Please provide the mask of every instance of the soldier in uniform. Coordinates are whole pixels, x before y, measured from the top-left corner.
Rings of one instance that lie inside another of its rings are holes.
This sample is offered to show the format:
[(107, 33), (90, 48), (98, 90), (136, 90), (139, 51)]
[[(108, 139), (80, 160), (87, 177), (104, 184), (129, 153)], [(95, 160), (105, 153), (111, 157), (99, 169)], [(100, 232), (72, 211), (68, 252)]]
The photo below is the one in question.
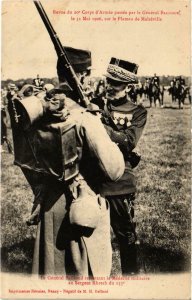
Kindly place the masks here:
[[(109, 216), (109, 209), (104, 198), (98, 197), (82, 177), (87, 174), (83, 166), (89, 167), (94, 160), (96, 168), (100, 175), (112, 181), (117, 180), (122, 176), (125, 166), (123, 156), (117, 145), (109, 137), (99, 117), (82, 109), (79, 105), (74, 103), (75, 109), (78, 105), (80, 109), (75, 112), (65, 95), (65, 91), (60, 88), (54, 88), (46, 93), (45, 100), (32, 96), (21, 100), (15, 99), (15, 110), (9, 111), (12, 117), (15, 158), (15, 164), (20, 166), (34, 193), (34, 203), (31, 216), (27, 221), (29, 225), (37, 225), (37, 234), (35, 242), (33, 261), (33, 274), (56, 274), (82, 276), (109, 276), (111, 269), (111, 254)], [(88, 171), (95, 175), (95, 169)], [(85, 194), (85, 185), (88, 189)], [(110, 161), (114, 161), (113, 166)], [(83, 61), (79, 58), (78, 62)], [(85, 163), (81, 163), (83, 159)]]
[(182, 76), (180, 76), (176, 78), (176, 82), (178, 82), (178, 84), (182, 86), (184, 89), (185, 85), (185, 80), (186, 79), (182, 78)]
[(160, 79), (159, 78), (156, 74), (155, 72), (153, 79), (152, 77), (152, 83), (158, 86), (159, 88), (160, 83)]
[(106, 76), (107, 84), (106, 96), (107, 100), (103, 113), (102, 120), (108, 133), (112, 140), (118, 145), (122, 152), (124, 157), (126, 166), (124, 174), (118, 182), (104, 181), (100, 183), (100, 193), (108, 199), (110, 206), (111, 225), (115, 234), (118, 239), (120, 247), (120, 254), (122, 273), (124, 275), (138, 272), (137, 271), (137, 265), (136, 240), (135, 225), (133, 221), (134, 213), (134, 204), (136, 188), (136, 183), (135, 176), (132, 169), (138, 164), (140, 157), (133, 151), (137, 144), (140, 138), (147, 120), (147, 111), (141, 104), (137, 105), (127, 98), (126, 93), (126, 89), (128, 85), (137, 83), (137, 75), (138, 65), (120, 59), (112, 58), (108, 67)]
[(0, 153), (5, 152), (5, 150), (3, 148), (4, 143), (7, 141), (7, 97), (7, 93), (3, 88), (1, 91), (1, 138)]
[(42, 80), (39, 75), (40, 74), (37, 74), (37, 78), (33, 79), (33, 84), (38, 88), (42, 88), (44, 84), (43, 78)]
[(135, 86), (134, 85), (130, 85), (132, 86), (128, 87), (127, 91), (127, 95), (128, 99), (130, 99), (133, 103), (137, 104), (137, 90)]

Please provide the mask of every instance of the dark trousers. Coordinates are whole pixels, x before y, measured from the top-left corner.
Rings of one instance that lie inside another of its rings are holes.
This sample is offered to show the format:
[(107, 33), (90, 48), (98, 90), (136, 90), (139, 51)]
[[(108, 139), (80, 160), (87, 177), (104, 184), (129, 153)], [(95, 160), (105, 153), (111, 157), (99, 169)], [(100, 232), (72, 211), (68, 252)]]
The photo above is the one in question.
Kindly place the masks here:
[(120, 255), (122, 274), (124, 275), (133, 273), (137, 273), (137, 254), (135, 242), (136, 242), (135, 223), (133, 222), (134, 214), (134, 206), (135, 194), (126, 194), (128, 195), (110, 196), (106, 197), (109, 202), (110, 206), (110, 213), (111, 225), (114, 232), (118, 240), (120, 248)]

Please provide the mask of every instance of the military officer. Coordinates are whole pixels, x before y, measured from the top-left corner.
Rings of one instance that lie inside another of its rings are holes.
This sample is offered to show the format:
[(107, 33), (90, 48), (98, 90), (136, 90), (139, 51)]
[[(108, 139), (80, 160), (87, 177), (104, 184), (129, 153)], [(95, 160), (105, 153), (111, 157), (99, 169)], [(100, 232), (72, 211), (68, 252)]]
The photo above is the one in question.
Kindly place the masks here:
[(180, 76), (175, 80), (179, 80), (177, 81), (183, 86), (185, 86), (185, 79), (181, 77), (183, 76)]
[(104, 181), (100, 183), (100, 193), (107, 198), (110, 204), (110, 208), (111, 226), (118, 239), (120, 247), (120, 254), (122, 273), (124, 275), (138, 272), (137, 271), (137, 262), (135, 225), (133, 221), (134, 213), (134, 203), (136, 188), (136, 180), (132, 169), (138, 164), (140, 158), (133, 150), (136, 146), (140, 138), (146, 123), (147, 115), (147, 111), (141, 104), (137, 105), (127, 98), (127, 86), (133, 84), (137, 83), (137, 75), (138, 65), (120, 59), (112, 58), (108, 67), (106, 77), (107, 84), (106, 97), (106, 103), (103, 114), (102, 120), (108, 133), (112, 140), (117, 143), (124, 156), (126, 166), (124, 174), (118, 182)]
[(158, 86), (160, 85), (160, 80), (158, 76), (157, 76), (155, 72), (153, 79), (152, 77), (152, 83), (153, 83)]

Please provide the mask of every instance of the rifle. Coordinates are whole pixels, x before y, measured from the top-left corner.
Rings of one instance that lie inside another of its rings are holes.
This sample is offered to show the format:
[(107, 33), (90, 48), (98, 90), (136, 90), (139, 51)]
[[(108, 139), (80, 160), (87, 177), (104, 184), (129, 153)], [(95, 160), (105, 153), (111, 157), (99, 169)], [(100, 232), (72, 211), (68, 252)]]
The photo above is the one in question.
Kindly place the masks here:
[(84, 107), (87, 107), (90, 103), (88, 99), (84, 95), (82, 87), (72, 66), (67, 56), (67, 54), (60, 41), (44, 9), (40, 1), (34, 1), (34, 3), (46, 28), (54, 45), (57, 55), (61, 60), (66, 69), (68, 81), (68, 83), (78, 95), (81, 103)]

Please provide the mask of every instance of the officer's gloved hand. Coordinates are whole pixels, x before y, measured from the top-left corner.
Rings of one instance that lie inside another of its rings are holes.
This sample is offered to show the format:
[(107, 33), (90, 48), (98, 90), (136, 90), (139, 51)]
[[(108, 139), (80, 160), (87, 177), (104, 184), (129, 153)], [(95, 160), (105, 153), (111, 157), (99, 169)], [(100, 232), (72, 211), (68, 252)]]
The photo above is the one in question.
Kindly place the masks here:
[(41, 207), (40, 203), (34, 203), (31, 214), (26, 220), (26, 224), (29, 226), (34, 225), (38, 225), (38, 224), (40, 221), (40, 213)]
[(104, 126), (106, 130), (112, 141), (119, 145), (120, 146), (127, 147), (128, 141), (126, 136), (127, 135), (122, 132), (117, 131), (112, 128), (109, 126), (105, 124), (104, 125)]
[(110, 137), (111, 139), (113, 135), (113, 129), (109, 126), (105, 124), (103, 124), (107, 132)]

